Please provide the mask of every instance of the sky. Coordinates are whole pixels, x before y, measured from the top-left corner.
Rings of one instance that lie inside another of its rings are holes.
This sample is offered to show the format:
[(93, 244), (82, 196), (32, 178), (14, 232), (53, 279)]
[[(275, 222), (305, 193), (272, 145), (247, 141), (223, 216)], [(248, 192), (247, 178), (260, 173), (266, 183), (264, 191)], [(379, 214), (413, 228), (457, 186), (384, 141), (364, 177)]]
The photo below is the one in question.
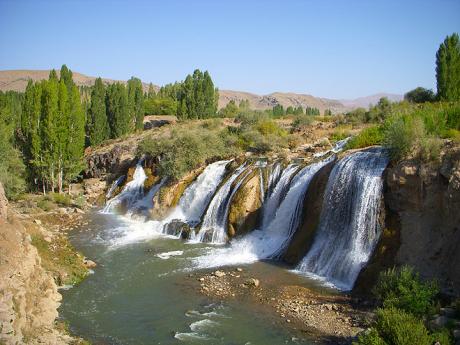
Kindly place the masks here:
[(73, 70), (87, 75), (124, 80), (136, 76), (147, 82), (161, 85), (183, 79), (196, 68), (209, 71), (217, 87), (264, 94), (277, 91), (302, 93), (337, 99), (348, 99), (383, 92), (402, 94), (418, 86), (435, 89), (435, 54), (440, 44), (447, 35), (460, 31), (460, 0), (361, 0), (266, 0), (216, 0), (120, 1), (88, 0), (84, 1), (0, 0), (0, 70), (19, 69), (42, 69), (59, 68), (63, 63)]

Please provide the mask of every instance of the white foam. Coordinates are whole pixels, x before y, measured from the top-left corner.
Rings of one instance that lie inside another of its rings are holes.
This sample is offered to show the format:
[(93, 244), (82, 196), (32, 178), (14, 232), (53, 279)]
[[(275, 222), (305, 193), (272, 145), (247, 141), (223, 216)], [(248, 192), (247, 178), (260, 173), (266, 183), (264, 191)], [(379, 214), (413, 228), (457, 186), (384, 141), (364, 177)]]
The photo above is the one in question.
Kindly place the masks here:
[(219, 325), (219, 323), (215, 321), (213, 321), (209, 319), (204, 319), (192, 323), (189, 327), (194, 332), (202, 332), (206, 330), (207, 329), (212, 328)]
[(166, 260), (170, 258), (171, 257), (175, 256), (179, 256), (183, 255), (184, 252), (180, 250), (176, 251), (173, 251), (156, 254), (157, 257), (161, 259)]

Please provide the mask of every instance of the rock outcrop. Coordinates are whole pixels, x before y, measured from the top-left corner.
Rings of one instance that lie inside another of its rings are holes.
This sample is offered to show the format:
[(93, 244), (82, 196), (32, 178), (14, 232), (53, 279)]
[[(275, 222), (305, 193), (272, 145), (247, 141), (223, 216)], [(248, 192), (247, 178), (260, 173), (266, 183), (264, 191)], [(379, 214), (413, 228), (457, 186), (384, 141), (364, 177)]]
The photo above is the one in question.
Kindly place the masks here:
[(84, 178), (100, 178), (110, 174), (116, 176), (118, 176), (126, 172), (129, 167), (133, 165), (133, 160), (135, 157), (135, 153), (137, 146), (125, 145), (116, 145), (108, 151), (96, 152), (88, 154), (86, 158), (87, 162), (87, 167), (84, 173)]
[(323, 202), (323, 197), (330, 173), (336, 161), (332, 161), (320, 169), (311, 181), (304, 199), (301, 224), (293, 236), (291, 241), (283, 257), (283, 260), (288, 263), (294, 265), (300, 262), (312, 245), (320, 218)]
[(152, 220), (153, 219), (159, 220), (165, 218), (172, 210), (171, 208), (177, 205), (181, 197), (185, 190), (197, 177), (204, 169), (204, 166), (194, 170), (185, 175), (184, 177), (177, 181), (163, 186), (159, 190), (154, 197), (153, 202), (154, 205), (152, 210), (150, 212)]
[(254, 229), (257, 225), (262, 204), (261, 195), (261, 187), (259, 169), (255, 169), (246, 178), (239, 189), (235, 194), (232, 200), (229, 208), (228, 223), (228, 237), (230, 238), (247, 233), (249, 231)]
[(42, 268), (40, 258), (36, 249), (31, 243), (31, 238), (20, 221), (16, 220), (14, 215), (10, 215), (8, 222), (3, 222), (0, 227), (0, 344), (67, 344), (72, 343), (76, 340), (69, 336), (61, 333), (53, 327), (58, 314), (57, 309), (60, 303), (61, 298), (53, 277)]
[(368, 267), (361, 272), (356, 285), (357, 289), (364, 286), (370, 286), (375, 280), (378, 272), (394, 265), (408, 264), (414, 267), (423, 277), (438, 280), (443, 293), (460, 295), (460, 226), (460, 147), (448, 144), (444, 147), (439, 163), (421, 163), (416, 160), (406, 160), (388, 167), (385, 176), (384, 200), (386, 213), (385, 218), (385, 229)]

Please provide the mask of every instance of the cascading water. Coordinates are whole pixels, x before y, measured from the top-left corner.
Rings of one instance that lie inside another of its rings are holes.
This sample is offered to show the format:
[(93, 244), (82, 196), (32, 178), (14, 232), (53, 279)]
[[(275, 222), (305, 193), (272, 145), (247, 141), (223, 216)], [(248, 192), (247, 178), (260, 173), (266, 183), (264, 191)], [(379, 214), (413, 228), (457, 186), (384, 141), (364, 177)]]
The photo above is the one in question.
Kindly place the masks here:
[(123, 174), (122, 176), (121, 176), (113, 182), (111, 186), (106, 195), (106, 199), (110, 199), (113, 193), (118, 186), (124, 181), (125, 177)]
[(274, 162), (270, 167), (270, 172), (267, 185), (267, 192), (265, 196), (267, 198), (270, 196), (278, 182), (281, 176), (281, 163), (279, 162)]
[(294, 173), (298, 170), (299, 166), (295, 164), (289, 164), (281, 173), (281, 167), (278, 163), (274, 168), (269, 180), (268, 196), (263, 206), (262, 211), (262, 229), (266, 228), (272, 219), (276, 212), (287, 191), (289, 184)]
[(195, 259), (194, 262), (197, 267), (212, 267), (252, 262), (262, 259), (277, 258), (283, 253), (299, 224), (303, 201), (310, 182), (314, 175), (325, 165), (335, 159), (334, 155), (324, 160), (307, 166), (302, 169), (291, 179), (291, 176), (298, 170), (298, 166), (288, 166), (282, 174), (279, 181), (267, 203), (273, 198), (279, 198), (278, 194), (275, 190), (282, 190), (286, 186), (287, 193), (277, 209), (272, 214), (272, 219), (267, 226), (259, 230), (255, 230), (243, 237), (232, 241), (230, 247), (211, 250), (207, 255)]
[(208, 165), (193, 183), (188, 187), (187, 187), (176, 208), (167, 219), (171, 220), (175, 219), (187, 222), (192, 225), (195, 225), (199, 223), (204, 212), (226, 172), (226, 167), (230, 160), (223, 161), (219, 161)]
[(144, 196), (144, 183), (147, 177), (142, 166), (142, 159), (137, 164), (133, 177), (132, 181), (128, 182), (125, 186), (121, 193), (107, 202), (106, 205), (102, 211), (102, 213), (113, 213), (117, 207), (123, 205), (126, 209), (130, 209), (131, 206)]
[[(233, 197), (236, 192), (245, 178), (250, 172), (245, 162), (244, 164), (237, 168), (235, 171), (225, 183), (217, 192), (212, 199), (203, 220), (199, 233), (192, 239), (197, 241), (204, 242), (210, 231), (211, 233), (211, 243), (224, 243), (226, 239), (226, 230), (227, 218), (230, 204)], [(232, 185), (239, 177), (240, 179), (236, 186), (231, 190)]]
[(333, 153), (338, 153), (342, 151), (351, 138), (352, 137), (347, 137), (347, 138), (340, 140), (336, 142), (332, 149), (325, 151), (319, 152), (314, 154), (313, 156), (317, 158), (322, 157), (332, 152)]
[(130, 206), (128, 211), (127, 216), (139, 215), (148, 216), (149, 210), (153, 208), (153, 201), (154, 197), (159, 190), (165, 183), (167, 179), (163, 178), (160, 182), (152, 186), (148, 193), (142, 198), (137, 200), (132, 206)]
[(344, 290), (350, 290), (353, 286), (358, 274), (369, 258), (380, 236), (381, 230), (378, 221), (380, 208), (382, 184), (382, 174), (388, 163), (388, 156), (381, 147), (368, 150), (354, 153), (342, 159), (332, 170), (325, 192), (322, 211), (316, 237), (310, 250), (298, 266), (298, 270), (305, 273), (312, 273)]

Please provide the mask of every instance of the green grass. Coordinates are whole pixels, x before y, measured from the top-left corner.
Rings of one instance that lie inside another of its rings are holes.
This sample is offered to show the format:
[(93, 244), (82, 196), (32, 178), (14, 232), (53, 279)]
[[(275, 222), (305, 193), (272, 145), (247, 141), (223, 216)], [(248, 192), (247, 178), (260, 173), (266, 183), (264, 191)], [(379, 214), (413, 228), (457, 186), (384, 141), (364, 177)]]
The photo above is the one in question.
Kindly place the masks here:
[(380, 145), (384, 139), (384, 134), (382, 130), (381, 126), (374, 125), (376, 126), (369, 127), (364, 129), (356, 136), (351, 139), (347, 144), (346, 149), (353, 149), (364, 148), (370, 146), (376, 145)]
[(88, 273), (88, 269), (84, 266), (82, 255), (77, 252), (66, 238), (62, 236), (54, 238), (51, 243), (47, 242), (41, 234), (35, 234), (30, 237), (32, 237), (32, 243), (37, 249), (42, 260), (43, 267), (48, 271), (52, 273), (58, 285), (73, 285), (78, 283), (86, 277)]

